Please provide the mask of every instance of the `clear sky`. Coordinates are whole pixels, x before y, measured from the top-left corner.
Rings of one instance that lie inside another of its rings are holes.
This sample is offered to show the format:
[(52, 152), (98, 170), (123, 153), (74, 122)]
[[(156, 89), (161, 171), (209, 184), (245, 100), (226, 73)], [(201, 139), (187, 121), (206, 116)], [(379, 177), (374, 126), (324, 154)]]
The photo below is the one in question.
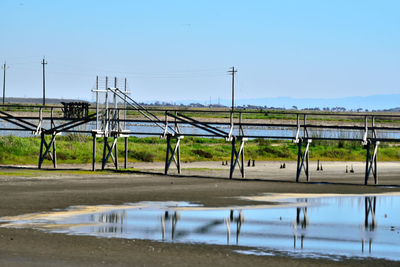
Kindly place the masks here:
[(134, 98), (140, 101), (158, 100), (171, 102), (187, 99), (216, 102), (218, 98), (230, 99), (231, 79), (227, 72), (231, 66), (238, 67), (236, 98), (254, 98), (288, 96), (302, 98), (306, 97), (325, 98), (400, 93), (400, 0), (239, 0), (164, 0), (84, 0), (0, 0), (0, 62), (8, 61), (6, 96), (42, 97), (42, 70), (41, 61), (44, 55), (47, 61), (47, 97), (54, 97), (91, 99), (96, 75), (126, 78)]

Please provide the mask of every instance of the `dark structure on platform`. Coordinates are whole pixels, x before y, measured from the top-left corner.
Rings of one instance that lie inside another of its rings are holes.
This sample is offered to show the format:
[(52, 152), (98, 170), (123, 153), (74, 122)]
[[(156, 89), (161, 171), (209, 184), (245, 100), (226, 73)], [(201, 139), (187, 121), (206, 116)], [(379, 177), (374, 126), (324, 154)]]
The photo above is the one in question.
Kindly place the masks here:
[(86, 102), (72, 102), (64, 103), (66, 102), (62, 102), (60, 103), (64, 106), (62, 110), (64, 114), (64, 118), (67, 119), (82, 119), (88, 116), (88, 112), (90, 104)]

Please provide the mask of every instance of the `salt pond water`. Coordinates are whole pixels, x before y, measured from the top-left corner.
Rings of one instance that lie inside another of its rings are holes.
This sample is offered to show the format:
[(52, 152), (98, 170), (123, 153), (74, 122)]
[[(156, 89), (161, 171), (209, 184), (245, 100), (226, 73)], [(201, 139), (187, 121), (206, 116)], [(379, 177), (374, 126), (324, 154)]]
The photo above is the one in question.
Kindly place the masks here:
[[(294, 127), (286, 127), (270, 126), (266, 127), (258, 126), (248, 126), (243, 128), (247, 136), (260, 137), (268, 136), (272, 138), (275, 137), (280, 137), (293, 138), (296, 134), (297, 129)], [(308, 128), (309, 135), (315, 138), (337, 138), (358, 139), (362, 139), (364, 132), (360, 130), (328, 129), (314, 128), (310, 127)], [(152, 123), (139, 123), (127, 123), (125, 129), (131, 131), (131, 135), (136, 136), (162, 136), (165, 130)], [(0, 128), (14, 129), (0, 131), (0, 136), (6, 136), (11, 135), (25, 137), (32, 136), (32, 133), (9, 122), (0, 120)], [(207, 135), (210, 133), (206, 131), (188, 124), (181, 124), (180, 129), (183, 135)], [(399, 131), (389, 130), (379, 130), (377, 135), (381, 138), (400, 138), (400, 134)], [(88, 123), (71, 129), (71, 130), (82, 131), (89, 131), (93, 130), (97, 127), (93, 121)], [(210, 123), (210, 125), (228, 133), (230, 129), (229, 126), (214, 125)], [(44, 121), (41, 127), (50, 128), (50, 121)], [(233, 131), (233, 135), (239, 135), (239, 128), (236, 127)], [(28, 121), (36, 125), (38, 124), (38, 120), (31, 120)], [(58, 123), (66, 123), (66, 121), (61, 121)]]
[(0, 218), (3, 227), (29, 227), (46, 231), (76, 235), (90, 235), (104, 237), (146, 239), (165, 242), (197, 243), (229, 245), (239, 245), (249, 248), (237, 250), (239, 253), (265, 255), (286, 254), (296, 257), (330, 258), (336, 260), (342, 257), (364, 257), (383, 258), (400, 261), (400, 196), (396, 195), (319, 196), (315, 195), (303, 195), (302, 197), (274, 198), (279, 205), (259, 205), (244, 207), (216, 208), (206, 208), (198, 204), (183, 202), (145, 202), (120, 206), (102, 206), (72, 207), (67, 210)]

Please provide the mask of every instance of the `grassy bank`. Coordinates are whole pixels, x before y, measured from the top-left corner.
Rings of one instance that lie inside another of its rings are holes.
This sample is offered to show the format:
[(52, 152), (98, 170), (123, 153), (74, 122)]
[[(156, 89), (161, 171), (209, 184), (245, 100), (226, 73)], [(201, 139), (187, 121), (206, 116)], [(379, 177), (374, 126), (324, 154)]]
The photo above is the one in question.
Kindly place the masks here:
[[(196, 138), (186, 138), (181, 141), (181, 157), (182, 161), (216, 161), (229, 160), (231, 153), (231, 144), (222, 139)], [(37, 164), (40, 146), (40, 138), (36, 137), (21, 137), (8, 136), (4, 137), (0, 137), (0, 164)], [(366, 152), (358, 142), (347, 142), (315, 141), (311, 144), (310, 151), (310, 160), (339, 161), (364, 161)], [(259, 139), (248, 141), (245, 146), (245, 158), (259, 160), (278, 160), (285, 161), (297, 159), (297, 145), (287, 141), (274, 141)], [(92, 139), (89, 137), (78, 135), (57, 136), (57, 159), (59, 163), (90, 163), (92, 159)], [(166, 144), (166, 140), (153, 137), (139, 138), (130, 136), (128, 146), (128, 158), (129, 162), (152, 162), (165, 160)], [(378, 157), (380, 161), (396, 161), (400, 160), (400, 148), (389, 144), (381, 144), (378, 151)], [(103, 152), (103, 140), (99, 138), (97, 141), (96, 158), (100, 162)], [(123, 161), (124, 153), (124, 143), (122, 138), (118, 145), (118, 153), (121, 161)]]

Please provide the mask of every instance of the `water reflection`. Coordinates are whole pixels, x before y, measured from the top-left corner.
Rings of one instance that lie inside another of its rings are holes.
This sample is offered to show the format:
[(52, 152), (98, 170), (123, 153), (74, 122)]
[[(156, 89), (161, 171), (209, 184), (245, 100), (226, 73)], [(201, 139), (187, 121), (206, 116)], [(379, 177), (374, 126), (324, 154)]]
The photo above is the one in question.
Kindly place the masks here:
[(369, 246), (369, 253), (373, 252), (372, 251), (372, 244), (374, 233), (376, 226), (376, 219), (375, 215), (376, 211), (376, 197), (365, 197), (365, 217), (364, 224), (362, 228), (362, 251), (364, 254), (364, 250), (365, 242), (368, 242)]
[(165, 211), (164, 215), (162, 217), (161, 215), (162, 234), (162, 238), (163, 242), (165, 240), (166, 226), (166, 222), (168, 223), (170, 220), (171, 224), (171, 239), (174, 240), (176, 227), (177, 223), (180, 218), (179, 212), (175, 211), (172, 216), (171, 214), (170, 216), (169, 211)]
[[(376, 228), (377, 224), (376, 217), (376, 196), (366, 196), (364, 199), (364, 208), (365, 214), (363, 223), (361, 226), (361, 252), (364, 253), (365, 251), (365, 244), (368, 243), (368, 249), (369, 253), (372, 253), (372, 245), (374, 236), (374, 232)], [(304, 247), (304, 241), (307, 236), (307, 226), (309, 222), (307, 214), (307, 207), (296, 207), (296, 220), (293, 224), (293, 246), (295, 250), (297, 247), (297, 242), (300, 237), (300, 248), (303, 249)], [(300, 198), (296, 201), (303, 203), (307, 203), (307, 199), (300, 199)]]
[[(300, 198), (289, 200), (290, 205), (283, 207), (272, 208), (230, 209), (209, 209), (193, 207), (171, 207), (162, 203), (146, 203), (145, 207), (139, 208), (135, 207), (83, 215), (74, 215), (63, 217), (59, 220), (49, 219), (48, 224), (58, 224), (66, 229), (58, 232), (66, 232), (72, 234), (89, 235), (158, 240), (166, 242), (181, 242), (229, 245), (235, 244), (259, 249), (283, 251), (305, 255), (335, 255), (385, 258), (400, 260), (400, 215), (397, 211), (400, 201), (400, 196), (345, 196), (343, 197), (322, 197)], [(36, 223), (44, 224), (46, 220), (42, 218)], [(29, 221), (30, 226), (36, 222)]]
[[(308, 223), (307, 211), (307, 207), (297, 207), (296, 210), (296, 222), (293, 226), (294, 230), (294, 249), (296, 249), (296, 247), (298, 236), (300, 236), (301, 244), (301, 249), (303, 249), (304, 245), (304, 238), (306, 234), (306, 230)], [(307, 203), (307, 199), (297, 199), (298, 202), (302, 202)]]
[(233, 215), (235, 214), (235, 210), (230, 209), (230, 216), (224, 220), (226, 225), (227, 231), (227, 243), (229, 246), (230, 242), (231, 230), (231, 226), (232, 224), (236, 224), (236, 244), (239, 244), (239, 237), (242, 225), (244, 223), (245, 219), (245, 218), (242, 213), (242, 210), (238, 210), (237, 212), (237, 216)]
[(124, 210), (120, 211), (114, 211), (106, 213), (91, 214), (89, 218), (89, 222), (93, 223), (97, 226), (94, 228), (97, 233), (122, 233), (126, 232), (126, 227), (125, 227), (127, 216), (126, 217), (126, 212), (127, 211)]

